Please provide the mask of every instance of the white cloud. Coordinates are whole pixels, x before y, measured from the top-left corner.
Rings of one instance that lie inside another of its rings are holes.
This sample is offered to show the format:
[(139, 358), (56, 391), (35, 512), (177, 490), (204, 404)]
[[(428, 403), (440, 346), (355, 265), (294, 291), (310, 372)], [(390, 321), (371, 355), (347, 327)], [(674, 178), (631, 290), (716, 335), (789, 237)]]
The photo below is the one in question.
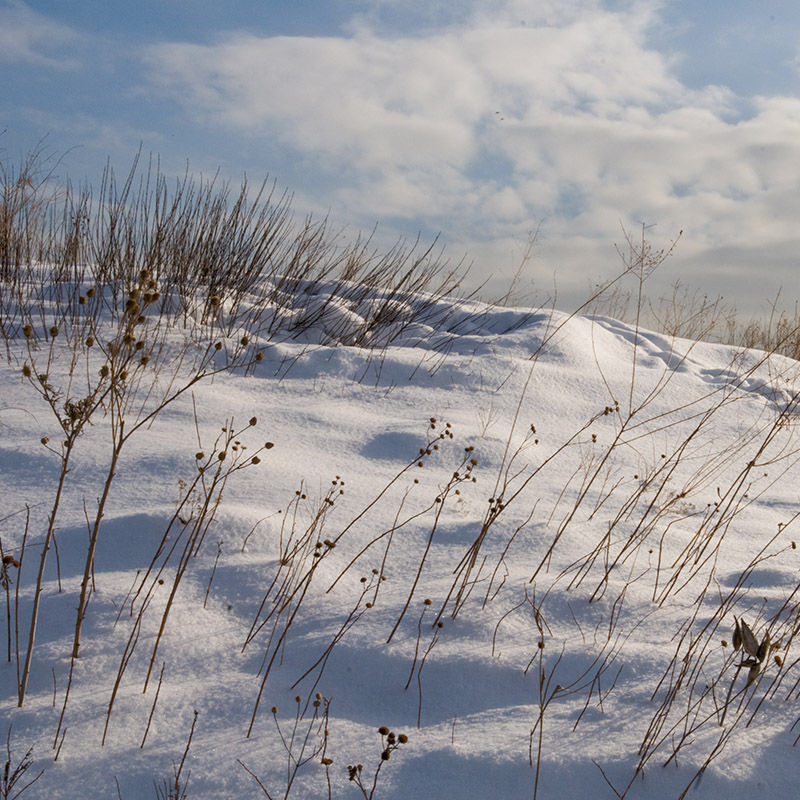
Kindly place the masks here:
[(24, 3), (19, 0), (0, 0), (0, 61), (12, 63), (18, 62), (48, 67), (65, 68), (74, 68), (77, 64), (65, 48), (78, 41), (80, 37), (74, 30), (32, 10)]
[(311, 166), (337, 178), (339, 191), (325, 199), (360, 224), (383, 218), (424, 218), (457, 245), (500, 257), (511, 249), (510, 239), (544, 218), (548, 241), (569, 239), (583, 259), (592, 247), (619, 236), (619, 223), (656, 222), (669, 235), (686, 228), (682, 249), (689, 257), (741, 244), (744, 253), (760, 242), (783, 247), (797, 239), (796, 220), (800, 212), (800, 100), (793, 98), (739, 98), (722, 86), (689, 90), (675, 76), (672, 59), (652, 47), (659, 21), (656, 4), (631, 2), (624, 10), (610, 11), (600, 2), (536, 2), (513, 0), (473, 14), (469, 22), (414, 36), (391, 37), (359, 24), (351, 37), (310, 38), (231, 36), (212, 46), (162, 43), (148, 51), (153, 80), (200, 120), (212, 116), (220, 125), (249, 136), (277, 138)]

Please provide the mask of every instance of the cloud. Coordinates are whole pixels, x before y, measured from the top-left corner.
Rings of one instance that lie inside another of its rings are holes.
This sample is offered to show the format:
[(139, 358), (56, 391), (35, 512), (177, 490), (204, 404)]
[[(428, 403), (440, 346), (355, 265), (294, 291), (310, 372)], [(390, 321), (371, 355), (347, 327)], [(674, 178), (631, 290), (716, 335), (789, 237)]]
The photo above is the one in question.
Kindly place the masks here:
[(75, 68), (76, 62), (67, 49), (82, 38), (76, 31), (32, 10), (20, 0), (0, 0), (0, 62), (21, 63), (64, 69)]
[(722, 85), (690, 89), (676, 77), (674, 56), (656, 50), (660, 20), (655, 3), (635, 2), (613, 11), (600, 2), (537, 2), (514, 0), (473, 11), (468, 20), (413, 35), (392, 35), (360, 21), (346, 37), (260, 37), (232, 34), (214, 44), (159, 43), (147, 52), (152, 82), (199, 120), (209, 119), (240, 135), (279, 141), (313, 170), (335, 177), (338, 188), (328, 202), (343, 209), (358, 225), (377, 219), (425, 220), (428, 226), (444, 230), (449, 241), (486, 253), (508, 253), (510, 241), (543, 219), (548, 240), (570, 238), (584, 257), (593, 246), (619, 235), (619, 223), (657, 222), (666, 233), (686, 229), (682, 250), (690, 257), (740, 245), (747, 253), (760, 243), (788, 249), (800, 210), (800, 99), (789, 97), (739, 97)]

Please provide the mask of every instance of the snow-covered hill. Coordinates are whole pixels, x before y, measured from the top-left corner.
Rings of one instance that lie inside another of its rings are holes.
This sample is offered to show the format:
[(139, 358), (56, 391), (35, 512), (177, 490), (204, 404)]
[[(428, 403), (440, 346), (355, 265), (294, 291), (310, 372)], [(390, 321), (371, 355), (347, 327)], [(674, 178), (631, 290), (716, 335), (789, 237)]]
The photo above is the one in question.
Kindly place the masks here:
[[(16, 788), (43, 771), (26, 798), (150, 798), (178, 776), (188, 798), (482, 798), (786, 798), (796, 795), (800, 665), (794, 637), (800, 623), (796, 415), (798, 364), (783, 358), (665, 337), (608, 319), (364, 292), (359, 304), (328, 294), (323, 286), (278, 310), (242, 343), (240, 330), (219, 323), (220, 351), (149, 320), (141, 348), (165, 364), (154, 378), (134, 355), (138, 333), (122, 345), (119, 317), (108, 337), (131, 351), (120, 394), (93, 395), (102, 365), (123, 357), (108, 344), (86, 349), (63, 321), (55, 338), (21, 330), (8, 333), (10, 359), (2, 365), (0, 464), (11, 661), (1, 664), (3, 737), (10, 728), (11, 770), (31, 746), (33, 763)], [(20, 672), (26, 657), (37, 574), (63, 464), (67, 401), (94, 395), (98, 405), (72, 447), (44, 575), (27, 695), (18, 708)], [(87, 551), (111, 465), (115, 472), (99, 524), (78, 658), (71, 659)], [(160, 399), (185, 387), (159, 414), (134, 430)], [(129, 434), (113, 465), (114, 443)]]

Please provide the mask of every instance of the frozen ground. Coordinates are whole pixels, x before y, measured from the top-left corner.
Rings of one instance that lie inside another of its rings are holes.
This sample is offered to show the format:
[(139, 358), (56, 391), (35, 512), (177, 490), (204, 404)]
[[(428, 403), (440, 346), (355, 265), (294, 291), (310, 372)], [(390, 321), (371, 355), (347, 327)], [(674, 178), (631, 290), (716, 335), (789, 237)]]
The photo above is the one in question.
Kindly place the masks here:
[[(794, 637), (800, 623), (796, 418), (796, 362), (660, 336), (614, 321), (442, 301), (415, 322), (413, 297), (369, 331), (370, 309), (326, 297), (323, 290), (304, 304), (306, 319), (290, 336), (291, 314), (249, 344), (262, 360), (200, 380), (125, 441), (100, 526), (88, 605), (67, 699), (75, 623), (90, 534), (110, 466), (115, 424), (133, 425), (146, 391), (116, 418), (101, 405), (74, 446), (45, 571), (27, 697), (18, 708), (18, 674), (27, 651), (34, 587), (59, 477), (64, 433), (35, 383), (43, 368), (62, 401), (85, 394), (101, 362), (75, 361), (63, 333), (28, 352), (21, 333), (11, 337), (11, 359), (2, 366), (0, 473), (4, 510), (0, 533), (7, 566), (10, 654), (0, 667), (2, 739), (10, 729), (11, 769), (31, 746), (33, 763), (17, 788), (44, 771), (22, 798), (154, 798), (182, 764), (179, 782), (189, 798), (460, 798), (788, 798), (797, 795), (800, 667)], [(752, 630), (761, 653), (732, 648), (737, 617)], [(164, 359), (182, 338), (179, 330), (169, 333)], [(379, 726), (408, 738), (391, 744)], [(32, 380), (21, 370), (34, 359)]]

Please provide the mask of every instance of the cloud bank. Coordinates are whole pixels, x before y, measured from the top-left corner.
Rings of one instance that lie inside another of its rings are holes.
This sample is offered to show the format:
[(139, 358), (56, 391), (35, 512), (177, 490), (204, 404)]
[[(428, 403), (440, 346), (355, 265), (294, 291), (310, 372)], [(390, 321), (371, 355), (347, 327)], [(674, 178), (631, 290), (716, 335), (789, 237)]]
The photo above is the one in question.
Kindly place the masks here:
[[(115, 73), (129, 82), (114, 93), (118, 117), (82, 110), (83, 129), (109, 132), (129, 145), (135, 138), (159, 149), (172, 144), (171, 160), (213, 170), (224, 154), (226, 167), (269, 172), (296, 191), (297, 205), (362, 229), (378, 224), (389, 235), (441, 232), (450, 254), (469, 253), (479, 280), (492, 270), (507, 276), (529, 231), (541, 228), (536, 277), (547, 286), (557, 272), (561, 294), (580, 296), (592, 279), (611, 273), (619, 262), (613, 242), (644, 223), (660, 244), (685, 231), (668, 276), (715, 295), (721, 292), (758, 302), (782, 285), (791, 288), (800, 247), (800, 95), (744, 95), (729, 86), (701, 84), (696, 71), (682, 69), (690, 55), (669, 51), (676, 30), (692, 23), (677, 14), (678, 0), (532, 2), (531, 0), (453, 4), (392, 2), (392, 0), (349, 0), (350, 15), (335, 35), (256, 35), (251, 32), (219, 30), (204, 41), (140, 41), (119, 51)], [(0, 60), (57, 68), (76, 50), (87, 74), (93, 64), (87, 36), (35, 12), (19, 0), (0, 0)], [(692, 86), (678, 76), (693, 73)]]
[(690, 260), (719, 249), (751, 251), (797, 242), (796, 219), (800, 210), (800, 99), (792, 97), (739, 97), (721, 85), (690, 90), (677, 79), (672, 59), (654, 46), (662, 20), (653, 4), (636, 4), (615, 12), (598, 3), (537, 4), (516, 1), (470, 17), (469, 21), (417, 35), (393, 36), (360, 24), (347, 36), (302, 38), (229, 35), (215, 44), (161, 43), (148, 50), (152, 80), (199, 120), (210, 118), (225, 128), (247, 136), (276, 138), (314, 169), (336, 176), (338, 188), (330, 202), (354, 219), (424, 219), (451, 240), (499, 259), (509, 240), (543, 221), (547, 241), (569, 241), (589, 260), (598, 246), (620, 235), (620, 224), (656, 223), (669, 236), (685, 229), (683, 252)]

